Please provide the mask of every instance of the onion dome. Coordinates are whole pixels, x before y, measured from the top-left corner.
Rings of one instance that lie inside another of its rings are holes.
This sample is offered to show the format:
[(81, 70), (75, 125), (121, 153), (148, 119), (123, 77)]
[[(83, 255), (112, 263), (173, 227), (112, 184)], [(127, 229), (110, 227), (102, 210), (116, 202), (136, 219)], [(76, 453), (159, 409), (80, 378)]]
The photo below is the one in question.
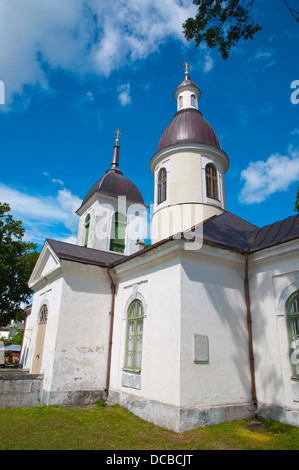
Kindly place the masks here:
[(140, 191), (135, 184), (123, 175), (119, 168), (119, 152), (118, 137), (114, 148), (113, 157), (110, 169), (108, 169), (104, 175), (93, 185), (84, 198), (81, 207), (96, 193), (102, 193), (114, 197), (126, 197), (127, 201), (144, 205), (144, 201)]
[(174, 96), (177, 102), (177, 112), (172, 120), (163, 133), (158, 146), (158, 152), (169, 146), (181, 143), (201, 143), (215, 146), (220, 149), (220, 143), (216, 133), (208, 122), (203, 118), (202, 114), (198, 109), (198, 100), (200, 99), (201, 93), (197, 85), (189, 78), (189, 65), (185, 63), (186, 68), (184, 81), (177, 87)]
[(215, 132), (208, 122), (203, 117), (199, 111), (195, 109), (184, 109), (176, 113), (174, 117), (161, 136), (158, 147), (158, 152), (166, 147), (176, 144), (188, 142), (191, 143), (202, 143), (212, 145), (220, 149), (220, 142)]

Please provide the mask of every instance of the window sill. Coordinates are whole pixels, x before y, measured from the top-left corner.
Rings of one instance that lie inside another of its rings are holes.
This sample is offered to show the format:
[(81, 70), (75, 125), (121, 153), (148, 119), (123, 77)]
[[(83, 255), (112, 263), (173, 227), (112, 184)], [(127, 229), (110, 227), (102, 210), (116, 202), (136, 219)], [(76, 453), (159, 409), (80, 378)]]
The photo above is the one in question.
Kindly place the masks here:
[(122, 370), (124, 371), (122, 372), (132, 373), (138, 375), (141, 373), (141, 369), (135, 369), (125, 368), (125, 366)]

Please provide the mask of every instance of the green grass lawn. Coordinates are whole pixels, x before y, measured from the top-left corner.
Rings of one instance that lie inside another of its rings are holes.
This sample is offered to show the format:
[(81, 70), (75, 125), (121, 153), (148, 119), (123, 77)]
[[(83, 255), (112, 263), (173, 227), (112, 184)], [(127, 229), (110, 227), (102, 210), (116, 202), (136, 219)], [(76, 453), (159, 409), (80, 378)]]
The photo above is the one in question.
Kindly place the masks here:
[(144, 421), (119, 406), (99, 408), (70, 408), (41, 406), (34, 408), (20, 408), (0, 409), (0, 450), (172, 450), (299, 450), (299, 428), (265, 420), (261, 426), (248, 427), (248, 419), (199, 429), (178, 434)]

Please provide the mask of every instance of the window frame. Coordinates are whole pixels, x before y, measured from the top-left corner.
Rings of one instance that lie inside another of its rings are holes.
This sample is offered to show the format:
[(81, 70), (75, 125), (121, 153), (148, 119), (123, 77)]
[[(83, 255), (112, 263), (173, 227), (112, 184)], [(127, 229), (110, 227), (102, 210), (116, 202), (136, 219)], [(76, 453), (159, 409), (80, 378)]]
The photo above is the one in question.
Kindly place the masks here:
[(219, 197), (218, 176), (218, 172), (216, 166), (212, 163), (208, 163), (205, 168), (206, 186), (206, 196), (210, 199), (214, 199), (218, 201), (219, 201)]
[(157, 183), (157, 205), (158, 205), (167, 200), (167, 171), (165, 167), (163, 167), (159, 170), (158, 174)]
[(42, 323), (46, 323), (48, 319), (48, 308), (46, 304), (43, 304), (39, 311), (38, 323), (40, 324)]
[[(126, 241), (126, 237), (127, 219), (125, 215), (120, 212), (114, 212), (112, 218), (111, 231), (110, 235), (109, 250), (114, 252), (121, 253), (125, 253)], [(124, 229), (123, 237), (118, 238), (119, 230)]]
[(190, 103), (191, 107), (197, 108), (197, 105), (196, 96), (193, 92), (190, 96)]
[(84, 247), (87, 247), (88, 243), (89, 236), (90, 224), (90, 214), (87, 214), (87, 215), (84, 222), (84, 227), (85, 231), (84, 232)]
[[(299, 290), (297, 290), (287, 300), (285, 309), (286, 311), (287, 328), (288, 332), (290, 361), (292, 370), (292, 379), (299, 380), (299, 318)], [(291, 311), (295, 303), (297, 303), (297, 311)], [(296, 364), (292, 358), (294, 354), (298, 363)], [(294, 334), (295, 329), (298, 331)], [(295, 323), (294, 320), (298, 320)]]
[[(126, 320), (127, 322), (126, 335), (125, 352), (124, 365), (123, 370), (129, 372), (141, 373), (142, 357), (143, 340), (144, 326), (144, 320), (145, 316), (144, 311), (144, 307), (142, 301), (138, 299), (134, 299), (129, 305), (127, 312), (127, 316)], [(141, 336), (140, 362), (141, 363), (136, 363), (136, 354), (137, 350), (136, 348), (137, 338)], [(133, 325), (133, 329), (132, 350), (128, 349), (129, 346), (130, 326)], [(142, 334), (137, 333), (137, 323), (142, 321)], [(142, 314), (138, 316), (138, 305), (140, 305)], [(135, 311), (133, 316), (129, 316), (133, 308)], [(129, 353), (132, 352), (132, 358), (133, 359), (129, 360)]]

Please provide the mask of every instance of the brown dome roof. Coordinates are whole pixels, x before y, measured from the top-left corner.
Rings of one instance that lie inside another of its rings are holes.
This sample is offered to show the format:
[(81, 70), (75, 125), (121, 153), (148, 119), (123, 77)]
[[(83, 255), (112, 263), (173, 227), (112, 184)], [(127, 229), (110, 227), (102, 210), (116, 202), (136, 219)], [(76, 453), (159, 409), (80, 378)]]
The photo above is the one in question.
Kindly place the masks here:
[(82, 205), (95, 193), (104, 193), (114, 197), (125, 196), (129, 202), (144, 204), (143, 198), (139, 190), (136, 185), (127, 178), (123, 176), (119, 170), (115, 171), (110, 169), (96, 182), (88, 192), (83, 200)]
[(195, 109), (189, 108), (177, 112), (173, 119), (162, 134), (158, 147), (158, 151), (172, 145), (185, 142), (196, 143), (202, 143), (212, 145), (220, 149), (220, 143), (215, 132), (208, 122), (203, 117), (201, 113)]

